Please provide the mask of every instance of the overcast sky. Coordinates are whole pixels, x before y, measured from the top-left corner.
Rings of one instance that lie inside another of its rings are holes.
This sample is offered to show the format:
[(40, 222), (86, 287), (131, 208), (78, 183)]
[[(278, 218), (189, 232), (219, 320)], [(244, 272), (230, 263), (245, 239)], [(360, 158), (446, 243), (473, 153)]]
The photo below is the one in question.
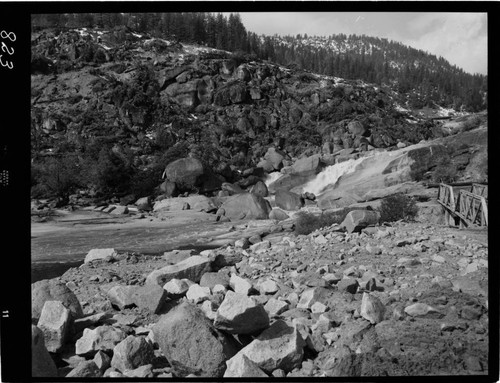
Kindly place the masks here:
[(291, 35), (302, 34), (327, 36), (333, 34), (363, 34), (375, 37), (388, 38), (444, 58), (452, 64), (457, 66), (470, 73), (487, 74), (487, 13), (389, 13), (363, 12), (359, 13), (347, 12), (330, 13), (326, 12), (285, 13), (277, 12), (265, 13), (239, 13), (247, 30), (259, 34), (268, 34)]

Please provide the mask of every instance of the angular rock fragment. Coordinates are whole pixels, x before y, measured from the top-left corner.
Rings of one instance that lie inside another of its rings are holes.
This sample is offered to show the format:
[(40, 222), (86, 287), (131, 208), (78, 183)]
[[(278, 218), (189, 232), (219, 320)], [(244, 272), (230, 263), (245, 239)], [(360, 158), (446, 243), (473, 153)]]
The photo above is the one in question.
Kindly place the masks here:
[(85, 258), (84, 263), (88, 263), (93, 261), (96, 260), (105, 260), (110, 261), (114, 259), (117, 255), (117, 253), (115, 249), (111, 248), (106, 248), (104, 249), (93, 249), (88, 252)]
[(384, 320), (385, 311), (386, 311), (385, 307), (379, 299), (375, 296), (367, 293), (363, 293), (361, 305), (360, 314), (363, 318), (367, 319), (370, 323), (375, 324), (380, 322)]
[(159, 313), (168, 295), (167, 291), (158, 285), (145, 285), (135, 289), (132, 295), (132, 300), (137, 307), (141, 308), (146, 309), (155, 314)]
[(189, 288), (194, 282), (192, 282), (187, 279), (180, 279), (174, 278), (165, 284), (163, 287), (169, 297), (176, 298), (186, 294)]
[(48, 280), (43, 280), (36, 282), (31, 285), (31, 303), (32, 319), (38, 320), (44, 305), (46, 301), (60, 301), (64, 306), (70, 310), (73, 319), (75, 319), (83, 317), (83, 311), (76, 295), (64, 284), (53, 279)]
[(102, 373), (103, 373), (110, 367), (111, 363), (111, 358), (107, 354), (102, 351), (98, 351), (95, 355), (93, 359), (94, 362)]
[(188, 303), (182, 303), (161, 317), (153, 328), (154, 338), (177, 376), (183, 377), (192, 374), (207, 377), (222, 377), (226, 368), (226, 361), (235, 354), (236, 349), (227, 336), (217, 330), (206, 317), (201, 310)]
[(113, 357), (111, 361), (111, 366), (122, 372), (126, 370), (132, 370), (140, 366), (151, 363), (154, 358), (154, 353), (153, 346), (141, 336), (137, 337), (130, 335), (115, 346), (113, 350)]
[(230, 278), (229, 284), (234, 291), (239, 294), (249, 295), (250, 292), (254, 289), (252, 283), (246, 279), (240, 277), (235, 274), (232, 274)]
[(226, 362), (227, 364), (227, 368), (224, 374), (224, 378), (233, 377), (259, 377), (266, 378), (269, 376), (261, 370), (258, 366), (247, 357), (243, 354), (238, 354)]
[(121, 310), (135, 306), (135, 302), (133, 296), (137, 289), (137, 286), (127, 286), (117, 285), (108, 290), (107, 295), (109, 300), (113, 306)]
[(209, 287), (201, 287), (201, 286), (197, 284), (192, 284), (194, 285), (191, 285), (186, 293), (186, 298), (191, 301), (195, 303), (198, 303), (206, 300), (210, 298), (211, 292)]
[(297, 329), (288, 325), (283, 320), (278, 320), (265, 330), (254, 340), (244, 348), (238, 352), (237, 356), (245, 355), (265, 372), (270, 373), (278, 368), (288, 372), (300, 367), (302, 361), (305, 342), (299, 333)]
[(87, 361), (83, 361), (66, 375), (66, 378), (78, 378), (82, 377), (87, 378), (97, 377), (101, 377), (102, 373), (94, 361), (89, 360)]
[(228, 291), (222, 303), (217, 311), (214, 326), (219, 329), (235, 334), (250, 334), (268, 327), (269, 325), (269, 317), (263, 306), (256, 304), (254, 300), (245, 295)]
[(31, 372), (32, 377), (57, 377), (58, 375), (57, 369), (55, 364), (45, 346), (44, 341), (44, 335), (42, 331), (38, 328), (32, 324), (31, 329), (32, 329), (31, 342), (32, 363)]
[(344, 220), (341, 224), (342, 227), (345, 227), (348, 233), (359, 232), (364, 228), (370, 225), (376, 225), (380, 218), (380, 213), (375, 211), (365, 210), (354, 210), (349, 212)]
[(355, 294), (357, 290), (359, 285), (357, 280), (352, 278), (345, 278), (341, 280), (337, 283), (338, 291), (343, 292), (347, 292), (353, 294)]
[(185, 278), (197, 283), (201, 280), (202, 275), (206, 272), (211, 271), (211, 261), (209, 258), (202, 256), (192, 256), (176, 264), (167, 266), (160, 269), (155, 270), (148, 275), (145, 284), (157, 284), (161, 286), (172, 279), (181, 279)]
[(46, 301), (43, 307), (37, 327), (41, 329), (44, 334), (45, 344), (48, 351), (54, 353), (58, 352), (63, 346), (66, 341), (68, 333), (70, 321), (70, 312), (60, 301)]
[(289, 309), (289, 304), (285, 301), (272, 298), (264, 305), (264, 308), (268, 313), (270, 317), (276, 316), (284, 312)]
[(441, 318), (445, 315), (436, 309), (424, 303), (415, 303), (415, 304), (408, 306), (404, 309), (405, 313), (413, 317), (417, 317), (436, 318), (436, 319)]
[(107, 325), (103, 325), (91, 330), (86, 328), (83, 333), (82, 337), (77, 340), (76, 344), (75, 353), (78, 355), (94, 355), (98, 350), (106, 351), (110, 351), (120, 342), (126, 337), (125, 333), (120, 329)]

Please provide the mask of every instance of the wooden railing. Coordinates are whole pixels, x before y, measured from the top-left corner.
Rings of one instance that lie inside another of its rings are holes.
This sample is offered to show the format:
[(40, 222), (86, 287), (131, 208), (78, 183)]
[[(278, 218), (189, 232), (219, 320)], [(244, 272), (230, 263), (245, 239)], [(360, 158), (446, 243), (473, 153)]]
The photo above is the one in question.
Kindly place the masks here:
[(488, 189), (487, 185), (477, 184), (472, 184), (471, 191), (459, 190), (457, 196), (452, 186), (444, 184), (439, 184), (438, 201), (445, 209), (445, 214), (448, 221), (452, 217), (455, 221), (455, 223), (460, 225), (460, 227), (471, 226), (488, 226), (488, 208), (487, 201)]

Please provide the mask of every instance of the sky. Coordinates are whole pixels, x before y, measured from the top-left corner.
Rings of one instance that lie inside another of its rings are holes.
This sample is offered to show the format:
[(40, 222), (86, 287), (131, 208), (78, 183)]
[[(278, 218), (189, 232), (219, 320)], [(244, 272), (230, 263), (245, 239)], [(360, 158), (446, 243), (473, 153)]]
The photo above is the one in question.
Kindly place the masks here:
[(467, 72), (474, 73), (487, 74), (487, 13), (426, 13), (352, 12), (290, 12), (240, 13), (241, 19), (247, 30), (258, 34), (275, 35), (292, 35), (303, 34), (323, 36), (342, 33), (347, 34), (363, 34), (374, 37), (387, 38), (441, 57)]

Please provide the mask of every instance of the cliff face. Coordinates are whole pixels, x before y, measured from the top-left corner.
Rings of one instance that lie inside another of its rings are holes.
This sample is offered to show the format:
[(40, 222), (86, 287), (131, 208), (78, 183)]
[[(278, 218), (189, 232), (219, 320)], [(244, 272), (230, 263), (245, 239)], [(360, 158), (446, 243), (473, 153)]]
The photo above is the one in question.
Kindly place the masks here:
[(405, 144), (410, 144), (449, 133), (418, 114), (401, 107), (405, 98), (388, 88), (377, 87), (361, 82), (313, 74), (204, 47), (197, 47), (139, 35), (123, 28), (112, 31), (70, 30), (56, 35), (49, 30), (32, 36), (32, 141), (33, 155), (73, 152), (81, 156), (91, 151), (90, 145), (109, 145), (117, 153), (128, 158), (136, 168), (161, 167), (174, 160), (188, 156), (199, 158), (224, 182), (238, 179), (238, 172), (256, 166), (272, 145), (285, 154), (284, 166), (291, 166), (295, 158), (320, 154), (326, 164), (334, 163), (336, 153), (343, 149), (354, 149), (359, 152)]

